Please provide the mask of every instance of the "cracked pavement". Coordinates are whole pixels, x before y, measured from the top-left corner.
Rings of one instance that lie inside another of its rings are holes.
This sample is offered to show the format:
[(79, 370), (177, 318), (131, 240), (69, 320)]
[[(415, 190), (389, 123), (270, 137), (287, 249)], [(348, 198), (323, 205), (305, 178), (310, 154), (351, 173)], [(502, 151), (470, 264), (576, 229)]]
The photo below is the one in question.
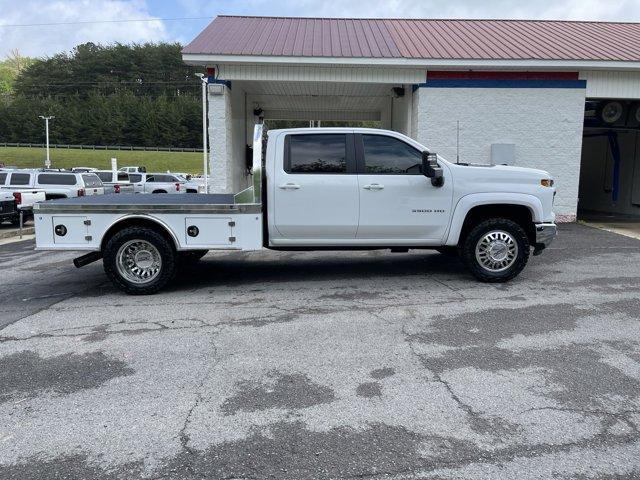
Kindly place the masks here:
[(312, 479), (357, 478), (384, 479), (585, 479), (640, 478), (640, 241), (575, 224), (561, 226), (559, 239), (541, 257), (533, 257), (524, 273), (511, 283), (494, 285), (476, 283), (457, 260), (432, 252), (302, 252), (210, 253), (198, 265), (183, 270), (169, 290), (154, 296), (130, 298), (109, 285), (99, 262), (78, 270), (71, 265), (72, 253), (33, 252), (31, 241), (0, 246), (3, 288), (0, 294), (0, 479)]

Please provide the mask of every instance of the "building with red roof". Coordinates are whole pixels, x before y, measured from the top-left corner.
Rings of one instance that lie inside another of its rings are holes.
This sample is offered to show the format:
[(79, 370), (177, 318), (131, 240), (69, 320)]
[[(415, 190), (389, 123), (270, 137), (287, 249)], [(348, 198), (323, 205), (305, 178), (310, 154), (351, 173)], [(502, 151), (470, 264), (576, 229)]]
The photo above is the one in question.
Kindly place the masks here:
[(209, 77), (209, 126), (210, 158), (215, 191), (239, 191), (250, 182), (245, 166), (245, 150), (251, 142), (252, 125), (258, 121), (303, 121), (315, 125), (334, 121), (346, 125), (364, 121), (408, 135), (451, 160), (478, 163), (505, 163), (548, 170), (555, 178), (558, 191), (555, 207), (560, 218), (574, 220), (579, 210), (623, 213), (640, 216), (640, 23), (501, 20), (361, 19), (219, 16), (182, 50), (185, 63), (206, 67)]

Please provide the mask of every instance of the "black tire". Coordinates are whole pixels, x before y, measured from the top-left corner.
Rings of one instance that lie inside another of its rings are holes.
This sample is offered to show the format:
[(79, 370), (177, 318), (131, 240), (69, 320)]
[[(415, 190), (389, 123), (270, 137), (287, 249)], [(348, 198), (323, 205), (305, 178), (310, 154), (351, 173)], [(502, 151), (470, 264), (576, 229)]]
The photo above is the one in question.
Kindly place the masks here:
[(459, 257), (459, 250), (457, 246), (444, 246), (436, 248), (436, 252), (437, 251), (442, 254), (449, 257)]
[[(517, 276), (526, 266), (530, 252), (530, 243), (527, 235), (523, 228), (512, 220), (498, 218), (494, 218), (483, 221), (474, 227), (463, 240), (461, 247), (461, 256), (465, 264), (475, 278), (481, 281), (493, 283), (505, 282)], [(508, 233), (513, 239), (517, 245), (517, 251), (514, 262), (507, 268), (501, 271), (493, 271), (486, 268), (480, 263), (476, 257), (476, 247), (483, 237), (493, 231), (502, 231)]]
[[(105, 272), (115, 286), (126, 293), (133, 295), (141, 295), (154, 294), (164, 287), (174, 278), (176, 271), (176, 254), (173, 244), (166, 238), (155, 230), (142, 227), (128, 227), (118, 232), (108, 240), (103, 252), (103, 264)], [(161, 262), (160, 270), (156, 277), (147, 283), (140, 284), (130, 281), (119, 272), (117, 265), (117, 257), (120, 247), (132, 240), (141, 240), (149, 243), (155, 247), (160, 256)]]
[(207, 254), (209, 250), (191, 250), (187, 251), (182, 251), (178, 252), (178, 257), (180, 261), (180, 264), (192, 265), (196, 263)]

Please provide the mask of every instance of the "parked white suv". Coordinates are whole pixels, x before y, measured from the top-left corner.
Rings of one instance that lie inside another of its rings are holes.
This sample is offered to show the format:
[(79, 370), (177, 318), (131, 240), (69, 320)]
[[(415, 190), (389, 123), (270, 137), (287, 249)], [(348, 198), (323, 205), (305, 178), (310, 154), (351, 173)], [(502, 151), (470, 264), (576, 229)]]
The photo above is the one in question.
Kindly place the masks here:
[(130, 182), (134, 185), (134, 193), (157, 193), (180, 194), (187, 193), (185, 186), (185, 179), (174, 174), (158, 173), (129, 173)]
[(104, 187), (99, 177), (93, 173), (76, 173), (68, 171), (38, 170), (31, 170), (21, 169), (6, 172), (6, 177), (0, 187), (9, 190), (36, 189), (45, 191), (46, 200), (64, 198), (69, 198), (81, 196), (100, 195), (104, 194)]

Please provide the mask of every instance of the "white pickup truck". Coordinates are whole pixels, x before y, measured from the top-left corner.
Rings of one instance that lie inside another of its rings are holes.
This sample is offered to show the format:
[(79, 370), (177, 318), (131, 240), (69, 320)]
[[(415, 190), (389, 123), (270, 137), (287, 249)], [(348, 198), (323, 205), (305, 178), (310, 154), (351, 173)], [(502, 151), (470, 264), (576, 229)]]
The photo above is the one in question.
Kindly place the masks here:
[(111, 194), (113, 193), (118, 194), (135, 193), (134, 187), (130, 181), (129, 174), (125, 172), (106, 170), (95, 170), (91, 173), (95, 173), (100, 179), (104, 187), (105, 194)]
[(555, 190), (552, 179), (546, 171), (506, 166), (481, 166), (450, 163), (407, 136), (391, 131), (355, 128), (324, 128), (271, 130), (265, 147), (260, 124), (254, 129), (253, 186), (236, 194), (120, 195), (56, 200), (35, 205), (36, 248), (40, 250), (83, 250), (89, 253), (73, 260), (77, 268), (102, 258), (106, 274), (117, 287), (130, 294), (155, 293), (172, 280), (179, 262), (197, 260), (209, 250), (258, 250), (263, 248), (286, 250), (390, 249), (399, 253), (412, 249), (435, 249), (445, 253), (457, 252), (474, 276), (484, 282), (504, 282), (523, 271), (533, 247), (534, 256), (542, 251), (556, 235), (553, 208)]

